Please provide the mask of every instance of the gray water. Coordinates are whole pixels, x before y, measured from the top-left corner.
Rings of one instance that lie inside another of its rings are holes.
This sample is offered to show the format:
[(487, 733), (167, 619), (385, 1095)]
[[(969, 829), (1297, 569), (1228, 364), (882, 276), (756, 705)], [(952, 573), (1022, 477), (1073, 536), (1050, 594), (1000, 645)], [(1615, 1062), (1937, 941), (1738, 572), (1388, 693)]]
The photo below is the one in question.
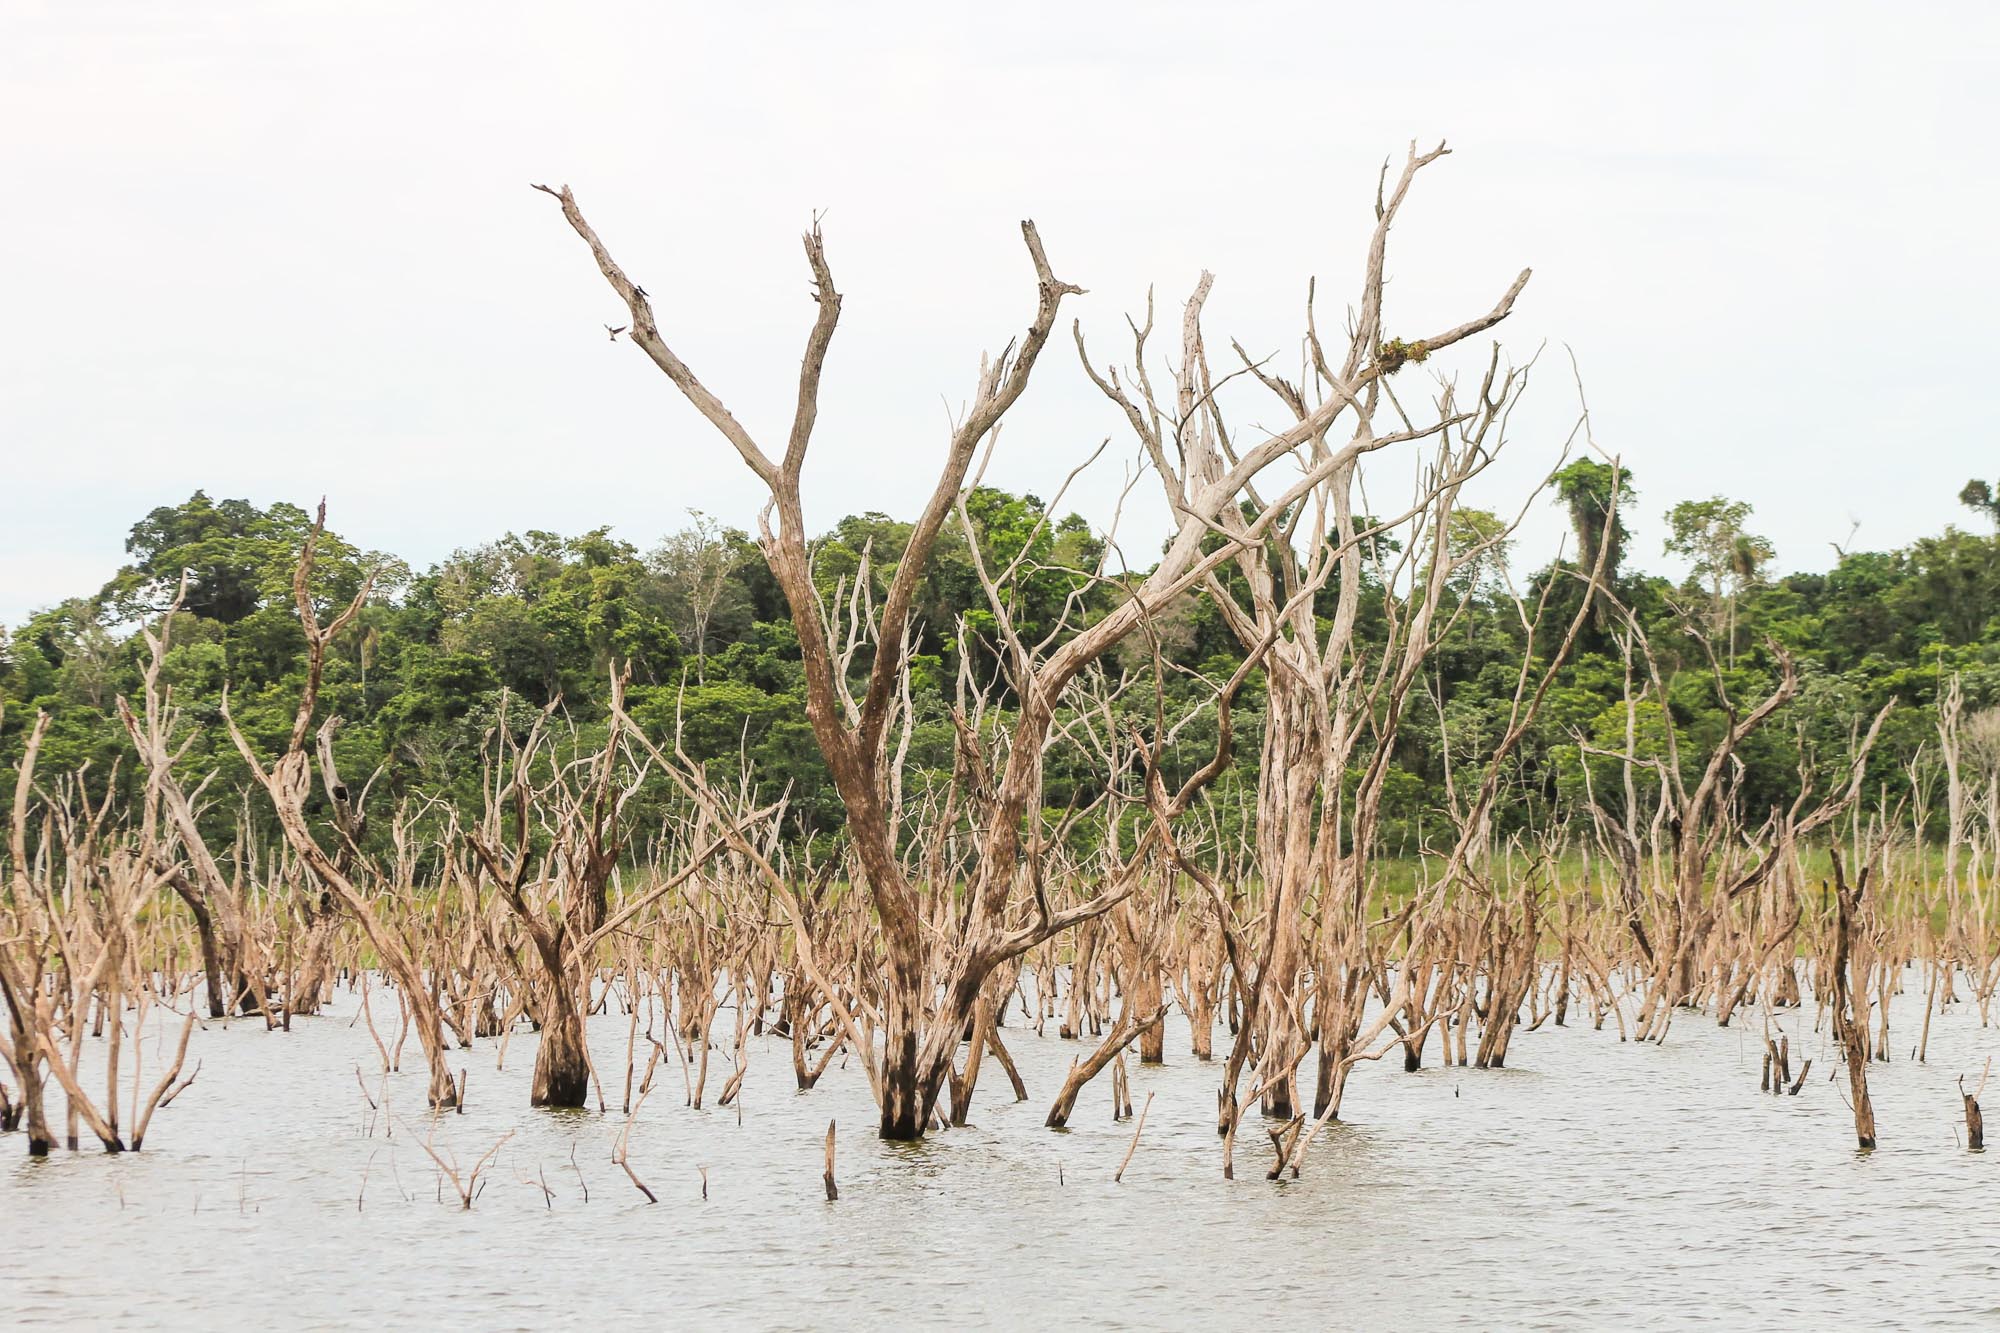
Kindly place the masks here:
[[(1245, 1132), (1235, 1181), (1223, 1181), (1212, 1123), (1219, 1068), (1188, 1057), (1185, 1028), (1170, 1031), (1166, 1066), (1132, 1069), (1134, 1105), (1155, 1098), (1124, 1182), (1112, 1183), (1134, 1124), (1112, 1122), (1109, 1075), (1085, 1089), (1068, 1133), (1042, 1127), (1048, 1103), (1079, 1044), (1007, 1029), (1032, 1100), (1018, 1105), (990, 1063), (968, 1126), (911, 1146), (880, 1143), (859, 1066), (832, 1069), (815, 1092), (795, 1092), (787, 1041), (753, 1040), (740, 1108), (687, 1108), (680, 1068), (663, 1065), (630, 1137), (630, 1164), (660, 1198), (650, 1206), (609, 1158), (619, 1130), (627, 1020), (599, 1018), (591, 1042), (613, 1111), (539, 1113), (526, 1107), (533, 1034), (517, 1032), (498, 1071), (491, 1040), (453, 1055), (469, 1072), (469, 1109), (437, 1118), (432, 1147), (467, 1167), (511, 1129), (469, 1213), (417, 1142), (430, 1128), (414, 1039), (388, 1085), (389, 1117), (371, 1116), (353, 1069), (380, 1070), (374, 1043), (344, 990), (329, 1015), (268, 1034), (259, 1022), (211, 1023), (193, 1037), (199, 1080), (153, 1122), (146, 1151), (114, 1158), (87, 1151), (30, 1162), (19, 1134), (0, 1139), (0, 1327), (198, 1327), (250, 1318), (278, 1327), (541, 1329), (619, 1322), (709, 1327), (1677, 1327), (1705, 1320), (1794, 1329), (1837, 1316), (1871, 1326), (2000, 1326), (2000, 1229), (1992, 1209), (2000, 1155), (1965, 1152), (1955, 1081), (2000, 1048), (1969, 1004), (1935, 1019), (1926, 1065), (1903, 1058), (1871, 1070), (1882, 1148), (1858, 1154), (1836, 1062), (1804, 1013), (1783, 1020), (1814, 1071), (1798, 1098), (1759, 1095), (1758, 1015), (1726, 1028), (1684, 1013), (1661, 1046), (1620, 1043), (1612, 1024), (1519, 1032), (1503, 1072), (1437, 1067), (1406, 1075), (1397, 1057), (1356, 1068), (1339, 1124), (1329, 1126), (1297, 1180), (1266, 1183), (1264, 1135)], [(827, 1120), (838, 1120), (840, 1201), (826, 1202), (820, 1177)], [(713, 1056), (711, 1100), (730, 1072), (726, 1048)], [(169, 1057), (148, 1022), (148, 1069)], [(1914, 1046), (1914, 1020), (1895, 1029), (1899, 1058)]]

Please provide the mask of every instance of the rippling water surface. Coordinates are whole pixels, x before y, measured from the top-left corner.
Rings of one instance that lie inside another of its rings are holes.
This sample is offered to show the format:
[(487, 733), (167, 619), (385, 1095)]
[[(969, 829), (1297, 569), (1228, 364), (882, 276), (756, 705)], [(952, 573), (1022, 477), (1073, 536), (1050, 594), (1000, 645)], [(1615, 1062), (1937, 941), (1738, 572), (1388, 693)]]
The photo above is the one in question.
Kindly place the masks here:
[[(611, 1321), (727, 1328), (892, 1326), (1291, 1327), (1672, 1327), (1700, 1321), (1796, 1328), (1837, 1317), (1872, 1325), (2000, 1326), (2000, 1157), (1965, 1152), (1955, 1076), (1975, 1073), (2000, 1042), (1967, 1003), (1934, 1019), (1927, 1064), (1911, 1061), (1917, 1003), (1898, 1010), (1897, 1062), (1872, 1068), (1882, 1148), (1857, 1154), (1837, 1063), (1805, 1013), (1782, 1020), (1814, 1070), (1798, 1098), (1759, 1095), (1758, 1015), (1727, 1028), (1683, 1013), (1662, 1046), (1621, 1044), (1612, 1024), (1518, 1033), (1505, 1071), (1363, 1065), (1299, 1179), (1267, 1184), (1262, 1134), (1244, 1135), (1235, 1182), (1222, 1180), (1212, 1122), (1219, 1067), (1190, 1059), (1184, 1029), (1170, 1032), (1167, 1066), (1133, 1069), (1134, 1105), (1156, 1094), (1132, 1166), (1113, 1184), (1133, 1123), (1112, 1123), (1108, 1074), (1085, 1090), (1068, 1133), (1042, 1128), (1047, 1105), (1079, 1044), (1007, 1030), (1032, 1099), (1018, 1106), (989, 1062), (969, 1126), (912, 1146), (879, 1143), (859, 1067), (832, 1070), (814, 1093), (794, 1091), (788, 1042), (753, 1039), (741, 1107), (689, 1109), (679, 1066), (663, 1066), (629, 1140), (631, 1165), (660, 1198), (650, 1207), (611, 1160), (626, 1053), (626, 1019), (600, 1017), (591, 1041), (614, 1106), (611, 1114), (532, 1112), (526, 1105), (534, 1036), (517, 1032), (499, 1069), (491, 1040), (452, 1057), (470, 1071), (468, 1112), (437, 1119), (433, 1147), (466, 1167), (511, 1130), (468, 1213), (417, 1142), (431, 1131), (414, 1039), (374, 1126), (353, 1070), (380, 1068), (373, 1041), (344, 990), (330, 1015), (275, 1034), (243, 1021), (196, 1031), (199, 1081), (154, 1121), (143, 1154), (64, 1153), (31, 1163), (19, 1134), (0, 1138), (0, 1326), (199, 1327), (250, 1319), (287, 1329), (348, 1326), (542, 1329)], [(819, 1174), (827, 1119), (838, 1120), (840, 1201), (826, 1203)], [(724, 1048), (713, 1055), (711, 1099), (731, 1070)], [(148, 1068), (165, 1060), (148, 1023)]]

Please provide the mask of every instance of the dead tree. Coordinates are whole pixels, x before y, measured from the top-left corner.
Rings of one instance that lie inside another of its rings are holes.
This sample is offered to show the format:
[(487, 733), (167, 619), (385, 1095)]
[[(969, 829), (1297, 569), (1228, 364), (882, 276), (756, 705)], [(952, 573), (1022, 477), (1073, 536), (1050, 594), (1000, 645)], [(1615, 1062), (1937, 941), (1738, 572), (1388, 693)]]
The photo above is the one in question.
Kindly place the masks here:
[(26, 1122), (28, 1155), (45, 1158), (52, 1145), (52, 1134), (47, 1122), (44, 1091), (47, 1079), (38, 1000), (45, 987), (45, 973), (50, 951), (42, 897), (30, 875), (28, 825), (36, 762), (49, 725), (49, 714), (39, 711), (19, 762), (10, 813), (8, 901), (4, 923), (7, 939), (0, 943), (0, 996), (5, 998), (8, 1021), (7, 1057), (18, 1085), (19, 1110), (12, 1112), (12, 1120)]
[(283, 834), (305, 868), (338, 899), (361, 926), (385, 971), (393, 978), (409, 1010), (429, 1067), (428, 1102), (438, 1108), (457, 1107), (460, 1098), (446, 1064), (443, 1016), (422, 965), (404, 936), (378, 911), (338, 859), (321, 844), (305, 813), (314, 775), (306, 740), (311, 733), (328, 646), (359, 614), (372, 588), (372, 576), (364, 581), (348, 606), (323, 627), (313, 604), (310, 580), (316, 546), (324, 529), (325, 505), (321, 502), (295, 568), (293, 593), (306, 644), (305, 680), (285, 750), (267, 767), (229, 713), (227, 692), (223, 697), (223, 716), (236, 747), (271, 802)]
[(244, 1014), (270, 1009), (263, 993), (262, 965), (250, 956), (236, 895), (212, 854), (201, 831), (193, 801), (173, 770), (187, 744), (175, 749), (170, 742), (176, 719), (170, 691), (160, 680), (176, 615), (185, 599), (187, 580), (184, 574), (179, 592), (160, 622), (157, 633), (143, 626), (139, 632), (149, 651), (142, 668), (143, 717), (120, 695), (115, 707), (148, 776), (147, 801), (160, 809), (174, 833), (179, 847), (160, 846), (161, 865), (194, 920), (207, 978), (207, 1000), (211, 1017), (223, 1017), (233, 1005)]
[[(127, 1151), (125, 1106), (135, 1114), (129, 1147), (139, 1148), (152, 1115), (177, 1079), (195, 1019), (190, 1011), (183, 1024), (176, 1056), (148, 1099), (142, 1099), (143, 1029), (156, 987), (152, 964), (162, 950), (156, 930), (142, 929), (141, 916), (158, 906), (173, 863), (163, 852), (157, 793), (139, 802), (135, 818), (120, 821), (113, 816), (113, 791), (93, 804), (74, 774), (58, 778), (35, 810), (37, 761), (50, 719), (42, 712), (30, 732), (18, 769), (7, 842), (9, 874), (0, 888), (0, 993), (8, 1020), (0, 1052), (18, 1084), (18, 1100), (0, 1090), (0, 1129), (11, 1130), (26, 1122), (29, 1155), (46, 1157), (54, 1141), (44, 1102), (51, 1082), (66, 1095), (66, 1146), (76, 1151), (85, 1125), (108, 1154)], [(89, 1038), (105, 1037), (102, 1094), (87, 1089), (82, 1057)], [(30, 826), (38, 823), (41, 843), (31, 851)], [(134, 1039), (125, 1040), (129, 1013)]]
[(1868, 1087), (1867, 1068), (1869, 1057), (1868, 936), (1863, 903), (1872, 868), (1865, 860), (1854, 883), (1850, 888), (1843, 859), (1837, 849), (1832, 860), (1837, 912), (1829, 977), (1831, 984), (1831, 1009), (1835, 1039), (1842, 1050), (1848, 1073), (1851, 1105), (1859, 1149), (1870, 1150), (1876, 1148), (1876, 1124)]
[[(1037, 910), (1020, 896), (1022, 863), (1034, 854), (1025, 830), (1040, 798), (1043, 748), (1062, 698), (1077, 674), (1131, 634), (1145, 617), (1197, 586), (1245, 540), (1262, 541), (1277, 513), (1215, 550), (1214, 523), (1254, 478), (1321, 432), (1345, 407), (1332, 400), (1295, 425), (1194, 477), (1161, 561), (1116, 610), (1015, 662), (1012, 682), (1019, 702), (966, 885), (965, 904), (935, 977), (926, 980), (932, 949), (924, 934), (925, 905), (898, 858), (889, 815), (886, 743), (918, 587), (979, 451), (1026, 388), (1064, 297), (1082, 290), (1055, 277), (1033, 224), (1021, 228), (1037, 278), (1037, 310), (1025, 336), (983, 367), (972, 404), (950, 433), (937, 485), (899, 553), (886, 595), (869, 620), (873, 657), (857, 696), (831, 646), (811, 567), (799, 481), (817, 416), (821, 373), (838, 324), (841, 302), (817, 227), (804, 238), (819, 314), (808, 337), (797, 387), (797, 407), (781, 455), (771, 455), (662, 338), (650, 296), (619, 267), (566, 188), (536, 187), (555, 198), (629, 315), (630, 338), (737, 452), (770, 494), (759, 528), (762, 551), (788, 603), (800, 644), (809, 722), (843, 804), (855, 862), (876, 910), (887, 963), (880, 1090), (881, 1133), (892, 1140), (921, 1137), (988, 975), (999, 965), (1116, 904), (1117, 896), (1101, 896), (1057, 912)], [(1316, 464), (1292, 487), (1294, 500), (1343, 464), (1337, 457)], [(1496, 323), (1512, 302), (1511, 290), (1499, 309), (1474, 327)]]
[[(529, 940), (539, 975), (536, 982), (541, 1030), (530, 1093), (530, 1105), (574, 1108), (586, 1105), (591, 1074), (585, 1031), (600, 948), (608, 937), (687, 882), (727, 845), (727, 836), (715, 836), (699, 847), (690, 845), (688, 860), (675, 874), (659, 873), (653, 883), (612, 910), (607, 890), (627, 843), (621, 815), (645, 776), (645, 766), (625, 763), (624, 678), (614, 672), (605, 740), (594, 754), (563, 762), (543, 729), (555, 705), (542, 713), (521, 743), (496, 734), (502, 774), (481, 825), (465, 834), (480, 867)], [(744, 822), (755, 825), (775, 812), (769, 808), (752, 812)], [(546, 847), (536, 847), (537, 828), (548, 829)], [(549, 770), (545, 781), (536, 778), (538, 764)]]
[[(1217, 530), (1235, 539), (1233, 563), (1246, 594), (1241, 599), (1215, 571), (1203, 589), (1245, 649), (1268, 642), (1264, 747), (1258, 782), (1257, 851), (1269, 918), (1268, 954), (1257, 959), (1256, 985), (1273, 987), (1288, 1003), (1258, 1006), (1263, 1022), (1246, 1036), (1265, 1064), (1297, 1063), (1309, 1043), (1294, 1020), (1305, 955), (1301, 936), (1308, 901), (1328, 901), (1326, 877), (1343, 836), (1361, 846), (1370, 831), (1343, 829), (1340, 786), (1366, 711), (1391, 725), (1379, 745), (1386, 756), (1401, 703), (1388, 675), (1362, 672), (1356, 640), (1367, 556), (1382, 528), (1358, 517), (1355, 503), (1362, 461), (1384, 448), (1443, 435), (1469, 418), (1446, 399), (1436, 419), (1419, 425), (1403, 414), (1386, 384), (1391, 375), (1501, 322), (1530, 276), (1524, 270), (1490, 313), (1413, 343), (1385, 332), (1383, 301), (1388, 234), (1419, 171), (1447, 153), (1442, 145), (1421, 155), (1413, 147), (1392, 187), (1385, 171), (1357, 309), (1341, 359), (1328, 356), (1308, 305), (1304, 343), (1310, 380), (1290, 383), (1235, 347), (1242, 368), (1219, 378), (1211, 371), (1200, 320), (1213, 279), (1204, 272), (1184, 310), (1171, 401), (1155, 392), (1146, 359), (1153, 318), (1135, 325), (1130, 384), (1083, 361), (1098, 389), (1119, 407), (1141, 443), (1173, 513), (1182, 514), (1201, 483), (1236, 461), (1239, 445), (1222, 412), (1220, 391), (1233, 375), (1250, 374), (1276, 395), (1294, 421), (1309, 485), (1266, 496), (1253, 479), (1244, 486), (1245, 505), (1217, 514)], [(1467, 470), (1441, 474), (1405, 518), (1448, 515), (1461, 483), (1487, 461), (1476, 446), (1451, 460)], [(1498, 422), (1517, 385), (1512, 372), (1496, 383), (1490, 370), (1480, 398), (1486, 423)], [(1294, 1114), (1291, 1078), (1266, 1079), (1265, 1111), (1282, 1119)], [(1418, 621), (1427, 622), (1435, 602), (1412, 599)], [(1424, 622), (1402, 644), (1430, 646)], [(1321, 592), (1335, 588), (1333, 614), (1322, 618)], [(1387, 408), (1399, 420), (1378, 430), (1375, 417)], [(1365, 791), (1353, 803), (1364, 815), (1371, 803)]]

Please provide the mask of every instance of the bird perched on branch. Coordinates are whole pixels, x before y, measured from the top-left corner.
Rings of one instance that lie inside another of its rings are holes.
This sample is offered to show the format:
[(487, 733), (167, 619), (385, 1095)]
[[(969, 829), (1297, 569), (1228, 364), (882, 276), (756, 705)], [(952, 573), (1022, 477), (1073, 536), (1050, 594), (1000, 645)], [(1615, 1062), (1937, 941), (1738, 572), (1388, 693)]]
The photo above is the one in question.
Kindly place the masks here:
[(610, 341), (615, 341), (621, 333), (625, 331), (628, 326), (606, 326)]

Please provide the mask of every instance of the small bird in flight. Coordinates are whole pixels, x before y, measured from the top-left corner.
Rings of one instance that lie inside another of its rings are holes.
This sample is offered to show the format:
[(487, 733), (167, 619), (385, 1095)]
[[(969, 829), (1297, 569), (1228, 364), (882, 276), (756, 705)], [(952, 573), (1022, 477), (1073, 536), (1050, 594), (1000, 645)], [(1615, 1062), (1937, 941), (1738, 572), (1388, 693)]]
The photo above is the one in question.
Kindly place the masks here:
[(619, 335), (626, 330), (627, 326), (619, 326), (615, 327), (607, 325), (606, 326), (610, 341), (616, 341)]

